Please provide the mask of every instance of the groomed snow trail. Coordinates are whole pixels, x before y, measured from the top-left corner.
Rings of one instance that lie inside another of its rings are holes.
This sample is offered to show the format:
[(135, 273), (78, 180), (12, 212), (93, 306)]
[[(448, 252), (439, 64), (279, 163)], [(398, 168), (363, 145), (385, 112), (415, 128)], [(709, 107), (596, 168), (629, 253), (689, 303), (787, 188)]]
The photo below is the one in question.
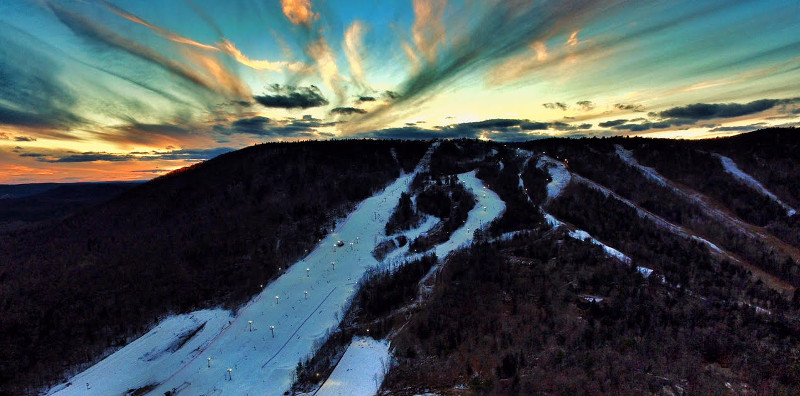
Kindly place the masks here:
[(147, 333), (95, 365), (70, 379), (71, 385), (62, 384), (51, 389), (47, 395), (120, 395), (127, 391), (162, 382), (167, 379), (176, 367), (180, 367), (196, 357), (198, 352), (203, 349), (233, 320), (230, 311), (219, 309), (198, 311), (188, 314), (172, 316), (164, 320)]
[(317, 396), (340, 396), (363, 395), (375, 395), (378, 391), (384, 377), (390, 366), (391, 359), (388, 341), (357, 337), (353, 339), (350, 345), (329, 377), (315, 394)]
[(716, 153), (712, 154), (721, 160), (720, 161), (726, 172), (730, 174), (742, 183), (770, 198), (786, 210), (788, 216), (793, 216), (797, 211), (782, 201), (759, 182), (750, 175), (738, 168), (737, 164), (730, 158)]
[(546, 185), (548, 201), (554, 199), (560, 195), (563, 190), (571, 180), (571, 173), (566, 168), (565, 164), (550, 157), (542, 155), (537, 164), (538, 168), (548, 171), (551, 177), (552, 181)]

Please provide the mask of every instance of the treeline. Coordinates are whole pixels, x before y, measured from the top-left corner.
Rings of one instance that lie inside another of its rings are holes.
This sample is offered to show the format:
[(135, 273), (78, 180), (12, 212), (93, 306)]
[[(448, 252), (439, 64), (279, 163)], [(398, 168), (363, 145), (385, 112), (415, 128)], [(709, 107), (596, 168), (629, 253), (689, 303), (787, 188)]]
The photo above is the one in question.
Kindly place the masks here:
[(8, 233), (0, 241), (0, 328), (0, 388), (4, 394), (18, 394), (62, 380), (64, 372), (96, 360), (107, 348), (123, 346), (129, 336), (141, 334), (161, 316), (212, 306), (235, 307), (245, 301), (317, 242), (336, 219), (399, 175), (402, 168), (409, 173), (430, 144), (426, 142), (372, 141), (334, 141), (260, 145), (233, 152), (167, 175), (130, 190), (110, 202), (78, 214), (59, 223), (32, 230)]

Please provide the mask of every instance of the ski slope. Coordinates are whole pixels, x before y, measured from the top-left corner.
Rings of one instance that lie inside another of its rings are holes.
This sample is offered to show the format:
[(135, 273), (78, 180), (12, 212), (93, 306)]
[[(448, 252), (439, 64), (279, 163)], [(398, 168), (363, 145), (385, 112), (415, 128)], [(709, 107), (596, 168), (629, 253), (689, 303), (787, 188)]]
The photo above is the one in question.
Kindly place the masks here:
[[(371, 254), (375, 241), (382, 238), (385, 224), (402, 192), (406, 192), (412, 179), (427, 162), (424, 157), (413, 174), (403, 175), (382, 191), (364, 201), (303, 259), (292, 266), (238, 311), (235, 319), (227, 310), (200, 311), (167, 319), (144, 336), (63, 384), (51, 389), (48, 395), (122, 395), (134, 390), (145, 388), (146, 394), (161, 395), (171, 391), (173, 395), (279, 395), (290, 389), (297, 363), (312, 355), (338, 325), (354, 294), (357, 282), (369, 268), (379, 264)], [(478, 179), (474, 171), (458, 175), (459, 180), (476, 194), (477, 203), (463, 226), (454, 232), (450, 240), (432, 249), (441, 258), (472, 240), (472, 230), (493, 221), (505, 208), (504, 202)], [(199, 327), (204, 320), (206, 325), (185, 343), (181, 342), (188, 332)], [(338, 241), (345, 242), (341, 248), (336, 246)], [(154, 360), (147, 360), (152, 356), (159, 356)], [(430, 221), (422, 225), (429, 228)]]
[(379, 389), (384, 377), (390, 366), (390, 359), (389, 342), (385, 340), (375, 340), (371, 338), (354, 338), (330, 376), (315, 394), (317, 396), (340, 396), (363, 395), (375, 395)]
[(718, 157), (726, 172), (730, 174), (740, 182), (768, 197), (785, 209), (787, 213), (787, 216), (792, 216), (797, 213), (795, 209), (791, 207), (782, 201), (759, 182), (750, 175), (738, 168), (736, 164), (731, 158), (718, 154), (713, 154)]
[(128, 391), (160, 383), (167, 379), (173, 368), (182, 366), (197, 356), (197, 351), (206, 348), (214, 338), (234, 319), (230, 311), (219, 309), (197, 311), (189, 314), (172, 316), (164, 320), (143, 336), (81, 373), (75, 376), (68, 382), (51, 389), (47, 395), (92, 395), (118, 395)]

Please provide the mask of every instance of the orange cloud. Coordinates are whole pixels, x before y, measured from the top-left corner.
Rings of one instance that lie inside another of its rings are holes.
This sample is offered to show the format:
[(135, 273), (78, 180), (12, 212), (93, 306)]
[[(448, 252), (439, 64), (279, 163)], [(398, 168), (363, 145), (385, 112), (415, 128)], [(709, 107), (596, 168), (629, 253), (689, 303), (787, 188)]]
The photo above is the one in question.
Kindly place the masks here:
[(232, 42), (227, 39), (223, 39), (221, 43), (219, 43), (220, 49), (224, 52), (232, 56), (237, 62), (257, 70), (280, 71), (288, 64), (285, 62), (277, 62), (266, 60), (252, 60), (241, 52)]
[(429, 63), (435, 62), (439, 49), (445, 45), (446, 41), (446, 30), (443, 21), (443, 17), (444, 11), (447, 5), (447, 0), (414, 0), (413, 5), (415, 20), (412, 30), (413, 39), (416, 46)]
[(174, 42), (188, 45), (207, 50), (218, 51), (219, 49), (213, 46), (198, 42), (189, 38), (167, 30), (154, 25), (104, 0), (103, 4), (112, 12), (121, 17), (149, 28), (153, 30), (163, 37)]
[(579, 42), (578, 37), (578, 35), (579, 31), (576, 31), (572, 32), (569, 38), (566, 43), (569, 46), (577, 46)]
[(316, 20), (319, 16), (311, 10), (311, 4), (310, 0), (281, 0), (282, 9), (284, 14), (290, 22), (296, 25), (305, 25), (309, 27), (311, 26), (312, 21)]

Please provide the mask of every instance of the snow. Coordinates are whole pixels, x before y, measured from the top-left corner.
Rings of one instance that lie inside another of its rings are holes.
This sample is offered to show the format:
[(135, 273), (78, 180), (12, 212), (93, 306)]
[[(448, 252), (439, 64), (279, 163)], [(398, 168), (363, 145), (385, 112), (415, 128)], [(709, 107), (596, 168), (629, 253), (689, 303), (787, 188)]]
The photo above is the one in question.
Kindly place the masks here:
[(519, 149), (517, 149), (517, 154), (522, 157), (525, 158), (520, 168), (520, 172), (518, 174), (518, 185), (521, 190), (525, 192), (525, 196), (528, 202), (532, 202), (532, 201), (524, 185), (524, 182), (522, 178), (522, 174), (525, 170), (529, 162), (532, 157), (533, 153), (530, 151)]
[(614, 198), (635, 210), (640, 217), (648, 219), (657, 225), (675, 234), (685, 238), (690, 238), (704, 244), (708, 247), (716, 252), (724, 255), (729, 258), (734, 258), (711, 242), (701, 237), (692, 234), (682, 227), (671, 223), (657, 215), (652, 213), (629, 200), (621, 196), (607, 188), (591, 180), (575, 174), (576, 180), (584, 184), (601, 192), (606, 196), (610, 196)]
[(623, 147), (619, 145), (615, 145), (616, 152), (619, 157), (627, 164), (632, 167), (639, 169), (647, 178), (658, 183), (663, 186), (670, 187), (660, 174), (654, 169), (640, 164), (633, 156), (632, 152), (623, 148)]
[(385, 375), (389, 368), (390, 360), (389, 342), (385, 340), (375, 340), (371, 338), (364, 338), (358, 337), (353, 340), (330, 376), (315, 395), (320, 396), (375, 395), (379, 389)]
[[(431, 149), (413, 173), (403, 175), (376, 195), (365, 200), (303, 259), (287, 269), (283, 274), (239, 310), (235, 319), (229, 312), (220, 310), (200, 311), (167, 319), (144, 336), (71, 379), (72, 386), (61, 385), (51, 389), (49, 395), (121, 395), (132, 389), (155, 386), (149, 394), (161, 395), (170, 390), (182, 395), (237, 395), (258, 394), (279, 395), (290, 388), (297, 363), (312, 355), (338, 325), (354, 294), (357, 282), (367, 270), (379, 264), (371, 254), (375, 244), (369, 242), (382, 240), (385, 223), (399, 198), (430, 157)], [(454, 232), (450, 240), (432, 249), (441, 259), (455, 249), (470, 244), (475, 229), (487, 225), (505, 210), (505, 203), (478, 179), (474, 171), (458, 175), (459, 180), (469, 189), (486, 193), (475, 194), (477, 202), (463, 226)], [(175, 352), (168, 347), (176, 344), (186, 332), (195, 329), (202, 323), (207, 323), (198, 333)], [(432, 225), (430, 219), (413, 231), (422, 233)], [(337, 241), (345, 241), (344, 247), (333, 247)], [(331, 260), (336, 262), (335, 269), (331, 266)]]
[[(230, 311), (219, 309), (198, 311), (188, 314), (168, 317), (147, 333), (85, 371), (71, 378), (69, 384), (63, 384), (49, 391), (47, 395), (83, 395), (87, 394), (108, 395), (122, 394), (126, 391), (162, 382), (167, 379), (173, 367), (179, 367), (196, 358), (205, 359), (199, 354), (233, 319)], [(200, 328), (195, 335), (187, 339), (192, 333)]]
[(548, 199), (553, 199), (559, 196), (571, 179), (571, 175), (563, 163), (547, 156), (542, 156), (537, 163), (537, 167), (548, 170), (552, 180), (546, 185)]
[(585, 301), (593, 303), (599, 303), (603, 301), (603, 299), (602, 297), (592, 296), (585, 296), (583, 297)]
[[(548, 198), (552, 199), (558, 196), (566, 185), (571, 179), (571, 175), (564, 164), (549, 157), (543, 156), (537, 165), (540, 168), (544, 166), (550, 175), (552, 180), (547, 186)], [(571, 229), (568, 234), (571, 238), (583, 241), (587, 240), (596, 245), (601, 246), (607, 255), (620, 261), (626, 264), (630, 264), (633, 261), (627, 256), (621, 252), (603, 243), (591, 236), (588, 232), (578, 229)], [(566, 224), (548, 213), (543, 213), (546, 221), (551, 227), (556, 228)]]
[[(593, 237), (586, 231), (578, 229), (570, 229), (567, 235), (574, 239), (582, 241), (588, 241), (593, 244), (600, 246), (608, 256), (616, 259), (626, 264), (631, 264), (632, 260), (623, 253), (605, 244)], [(547, 223), (554, 228), (562, 226), (568, 227), (567, 225), (550, 214), (546, 213), (544, 215)]]
[(636, 268), (638, 272), (642, 274), (644, 278), (647, 278), (652, 274), (653, 270), (649, 268), (638, 266)]
[(731, 158), (718, 154), (713, 154), (719, 158), (726, 172), (730, 174), (742, 183), (756, 190), (762, 194), (768, 197), (784, 208), (787, 212), (787, 216), (792, 216), (797, 213), (795, 209), (789, 206), (768, 190), (759, 182), (750, 175), (741, 170)]

